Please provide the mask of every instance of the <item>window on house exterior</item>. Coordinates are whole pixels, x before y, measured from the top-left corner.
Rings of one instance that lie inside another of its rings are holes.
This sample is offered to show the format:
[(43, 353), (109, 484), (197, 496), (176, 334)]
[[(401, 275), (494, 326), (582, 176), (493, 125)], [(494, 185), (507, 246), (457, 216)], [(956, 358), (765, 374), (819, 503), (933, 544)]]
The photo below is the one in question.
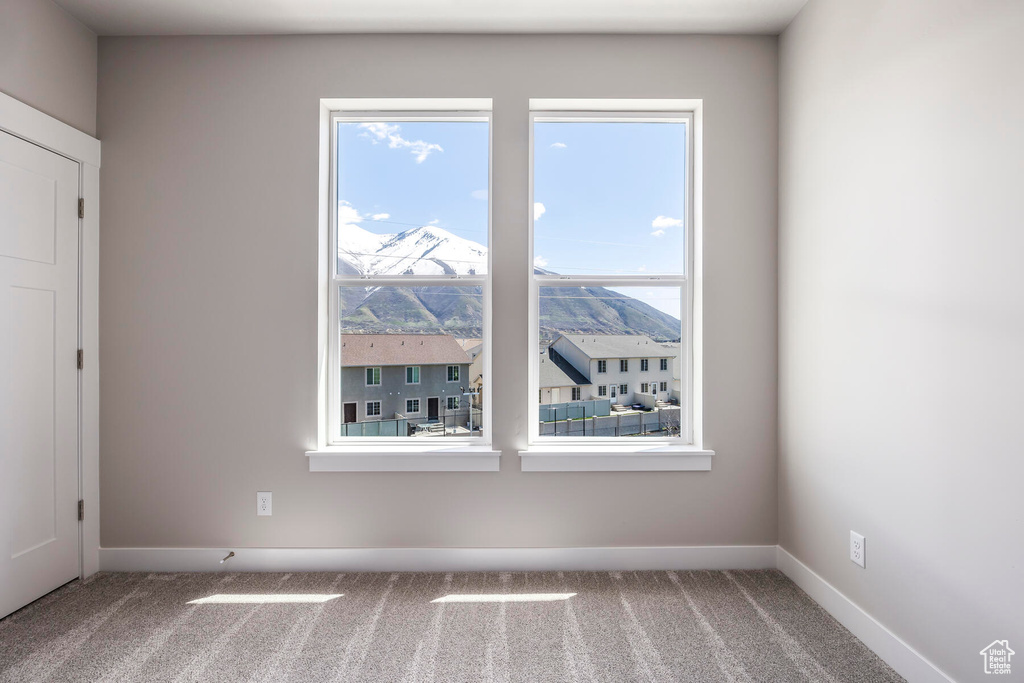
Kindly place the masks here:
[(460, 401), (460, 396), (447, 396), (446, 408), (450, 411), (454, 411), (459, 409)]
[(597, 373), (607, 373), (607, 360), (597, 360)]
[(661, 381), (660, 384), (660, 391), (664, 392), (667, 391), (667, 382), (665, 381)]
[(603, 397), (607, 396), (608, 392), (608, 388), (607, 385), (599, 385), (598, 388), (598, 395), (599, 397)]
[[(331, 153), (329, 275), (327, 446), (350, 443), (353, 438), (369, 437), (428, 442), (440, 436), (453, 441), (489, 436), (484, 393), (464, 410), (447, 416), (444, 408), (458, 405), (463, 391), (472, 391), (461, 371), (479, 357), (485, 370), (489, 319), (490, 145), (490, 112), (451, 111), (397, 112), (343, 111), (330, 114)], [(364, 429), (346, 406), (362, 402), (375, 423)], [(422, 398), (407, 398), (406, 385), (417, 385)]]
[(571, 401), (577, 401), (581, 400), (582, 391), (580, 387), (573, 387), (571, 390)]
[(663, 371), (667, 371), (668, 369), (668, 359), (663, 358), (661, 359), (660, 360), (660, 370)]
[[(692, 185), (691, 160), (692, 114), (684, 112), (531, 111), (533, 178), (530, 201), (533, 209), (532, 236), (533, 298), (530, 333), (549, 341), (570, 372), (578, 371), (589, 381), (592, 359), (618, 359), (620, 374), (629, 374), (631, 358), (639, 361), (639, 372), (649, 372), (651, 361), (690, 353), (692, 293), (689, 275), (692, 267), (691, 200)], [(541, 404), (531, 441), (548, 441), (551, 437), (660, 438), (683, 444), (693, 443), (688, 392), (677, 406), (644, 407), (629, 411), (569, 420)], [(629, 399), (630, 384), (611, 385), (611, 392)], [(642, 394), (652, 391), (651, 383), (637, 383)], [(606, 372), (605, 360), (597, 360), (596, 373)], [(539, 367), (532, 381), (539, 381)], [(683, 361), (684, 375), (690, 365)]]

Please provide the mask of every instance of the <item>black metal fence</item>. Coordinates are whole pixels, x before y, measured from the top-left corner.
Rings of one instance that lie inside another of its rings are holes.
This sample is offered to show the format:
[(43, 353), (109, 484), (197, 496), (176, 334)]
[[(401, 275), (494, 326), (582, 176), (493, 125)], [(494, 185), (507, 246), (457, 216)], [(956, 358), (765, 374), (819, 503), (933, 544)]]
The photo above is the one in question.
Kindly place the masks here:
[(482, 436), (483, 414), (481, 409), (474, 409), (448, 412), (435, 418), (408, 416), (396, 414), (395, 418), (389, 419), (347, 423), (341, 425), (341, 436), (358, 438), (363, 437), (451, 437)]

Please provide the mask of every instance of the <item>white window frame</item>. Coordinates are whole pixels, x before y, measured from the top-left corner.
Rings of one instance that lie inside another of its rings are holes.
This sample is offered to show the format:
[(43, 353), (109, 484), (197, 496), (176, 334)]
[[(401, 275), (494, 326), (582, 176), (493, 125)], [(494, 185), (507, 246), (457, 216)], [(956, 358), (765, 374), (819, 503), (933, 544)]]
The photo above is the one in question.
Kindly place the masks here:
[(607, 359), (597, 359), (597, 374), (607, 374)]
[(619, 359), (619, 373), (629, 373), (629, 359)]
[[(539, 337), (539, 291), (541, 287), (591, 286), (648, 287), (656, 285), (678, 287), (682, 293), (680, 319), (686, 335), (681, 335), (682, 353), (681, 375), (686, 408), (682, 411), (680, 437), (543, 437), (539, 435), (539, 406), (531, 401), (528, 406), (529, 425), (528, 448), (520, 453), (523, 471), (551, 471), (710, 470), (714, 452), (705, 448), (702, 422), (703, 406), (702, 339), (703, 147), (703, 104), (701, 100), (531, 99), (529, 129), (528, 236), (527, 267), (530, 283), (528, 341), (532, 348)], [(686, 242), (684, 248), (684, 271), (681, 276), (563, 275), (540, 275), (534, 273), (534, 224), (532, 210), (534, 199), (534, 129), (536, 123), (550, 121), (578, 122), (599, 121), (632, 122), (683, 121), (687, 123), (687, 165), (685, 196)], [(539, 360), (531, 353), (528, 397), (532, 397), (539, 380)]]
[[(405, 383), (407, 386), (418, 385), (421, 383), (421, 375), (422, 373), (421, 366), (406, 366), (405, 373)], [(409, 381), (409, 370), (415, 370), (416, 381), (412, 382)]]
[(643, 394), (649, 393), (649, 391), (650, 383), (646, 382), (642, 382), (640, 386), (640, 393)]
[[(625, 395), (629, 393), (629, 384), (618, 384), (619, 396)], [(648, 436), (644, 438), (649, 438)]]
[[(318, 426), (316, 446), (306, 452), (311, 471), (498, 471), (500, 452), (492, 449), (491, 385), (485, 382), (483, 389), (483, 428), (481, 436), (412, 439), (408, 437), (340, 437), (341, 410), (338, 299), (340, 285), (366, 286), (369, 280), (375, 285), (406, 287), (447, 284), (483, 288), (483, 374), (490, 376), (491, 358), (493, 243), (493, 146), (492, 101), (488, 98), (325, 98), (320, 100), (318, 312)], [(487, 275), (447, 276), (449, 275), (375, 277), (345, 276), (337, 274), (337, 185), (336, 132), (339, 121), (366, 122), (383, 120), (395, 122), (430, 121), (483, 121), (488, 123), (488, 238)]]
[[(422, 406), (422, 402), (420, 398), (405, 398), (406, 406), (405, 415), (417, 415), (421, 414)], [(409, 401), (417, 401), (417, 410), (413, 411), (409, 410)]]
[[(382, 386), (383, 377), (382, 368), (381, 366), (368, 366), (364, 368), (364, 387), (377, 387)], [(377, 382), (373, 383), (369, 382), (370, 372), (375, 371)]]
[(608, 385), (599, 385), (597, 394), (598, 398), (608, 397)]
[[(457, 411), (460, 409), (461, 397), (457, 395), (447, 395), (446, 398), (446, 411)], [(455, 405), (453, 408), (451, 404), (454, 399)]]
[(640, 372), (649, 372), (649, 359), (645, 358), (640, 359)]
[(670, 359), (664, 358), (660, 358), (659, 361), (659, 371), (665, 371), (669, 370), (668, 364)]
[[(381, 400), (373, 399), (375, 400), (364, 400), (364, 416), (367, 418), (376, 417), (380, 420), (382, 413), (382, 404)], [(377, 412), (375, 413), (371, 413), (370, 406), (376, 404)]]

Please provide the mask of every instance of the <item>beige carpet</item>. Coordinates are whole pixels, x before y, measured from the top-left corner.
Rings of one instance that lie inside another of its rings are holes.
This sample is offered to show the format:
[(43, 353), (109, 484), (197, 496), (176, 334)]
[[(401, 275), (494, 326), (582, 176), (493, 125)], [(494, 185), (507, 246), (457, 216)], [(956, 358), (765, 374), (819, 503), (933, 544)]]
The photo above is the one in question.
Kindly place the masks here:
[[(903, 680), (778, 571), (734, 571), (726, 572), (660, 572), (277, 574), (99, 574), (84, 582), (73, 582), (0, 622), (0, 680), (21, 683), (40, 681), (377, 681), (381, 682), (514, 681), (648, 682), (687, 681), (896, 681)], [(431, 602), (441, 597), (461, 595), (448, 602)]]

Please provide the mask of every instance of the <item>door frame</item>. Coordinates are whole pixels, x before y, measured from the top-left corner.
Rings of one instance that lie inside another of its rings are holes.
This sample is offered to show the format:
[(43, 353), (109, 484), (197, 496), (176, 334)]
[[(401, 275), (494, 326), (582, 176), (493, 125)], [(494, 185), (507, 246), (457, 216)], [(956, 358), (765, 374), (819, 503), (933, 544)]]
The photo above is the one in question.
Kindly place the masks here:
[(79, 251), (78, 344), (84, 355), (83, 367), (78, 374), (78, 441), (79, 497), (84, 503), (84, 520), (79, 523), (79, 578), (86, 578), (99, 570), (100, 529), (99, 522), (99, 199), (100, 141), (4, 93), (0, 93), (0, 130), (74, 161), (79, 164), (79, 197), (84, 200), (84, 218), (79, 219)]

